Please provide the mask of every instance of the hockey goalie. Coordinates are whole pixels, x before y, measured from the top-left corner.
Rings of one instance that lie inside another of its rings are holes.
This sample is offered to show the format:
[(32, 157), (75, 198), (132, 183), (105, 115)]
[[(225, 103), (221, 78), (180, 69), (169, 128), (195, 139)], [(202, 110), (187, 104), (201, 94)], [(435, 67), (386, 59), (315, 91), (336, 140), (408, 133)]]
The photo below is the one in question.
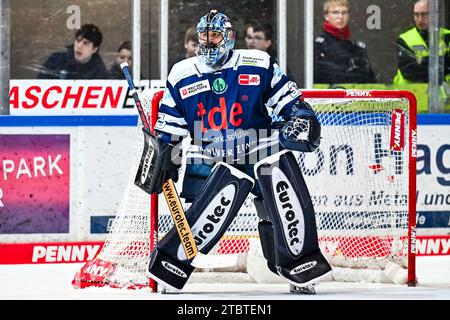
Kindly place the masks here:
[[(159, 110), (155, 128), (156, 143), (153, 172), (138, 181), (137, 185), (150, 194), (161, 193), (163, 184), (170, 179), (178, 181), (178, 170), (181, 166), (180, 145), (184, 138), (191, 137), (191, 145), (188, 152), (181, 196), (190, 206), (185, 215), (200, 253), (206, 254), (211, 250), (228, 228), (249, 194), (253, 193), (259, 221), (258, 228), (264, 256), (271, 271), (286, 280), (291, 286), (291, 291), (314, 287), (323, 278), (331, 272), (331, 267), (320, 251), (317, 234), (314, 210), (306, 184), (292, 151), (313, 152), (320, 144), (320, 125), (311, 107), (304, 101), (295, 83), (289, 80), (274, 60), (267, 53), (257, 50), (234, 50), (235, 32), (229, 18), (216, 10), (212, 10), (201, 18), (197, 26), (198, 55), (175, 64), (169, 75)], [(182, 249), (180, 238), (174, 226), (159, 242), (151, 254), (148, 268), (149, 276), (164, 287), (177, 291), (182, 290), (195, 268)], [(149, 94), (145, 90), (141, 95)]]

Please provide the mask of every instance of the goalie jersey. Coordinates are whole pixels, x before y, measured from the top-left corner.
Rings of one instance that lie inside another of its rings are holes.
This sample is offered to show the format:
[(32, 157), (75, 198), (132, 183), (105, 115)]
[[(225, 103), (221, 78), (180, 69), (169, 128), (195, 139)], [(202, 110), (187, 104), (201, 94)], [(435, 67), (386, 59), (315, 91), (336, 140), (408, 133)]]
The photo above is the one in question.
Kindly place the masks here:
[(218, 70), (213, 69), (203, 63), (201, 57), (192, 57), (175, 64), (168, 77), (164, 94), (158, 114), (158, 122), (154, 128), (164, 142), (168, 143), (178, 140), (173, 137), (192, 137), (191, 151), (201, 152), (205, 156), (221, 160), (238, 159), (257, 146), (262, 137), (269, 137), (273, 122), (281, 120), (284, 113), (291, 108), (301, 96), (296, 84), (288, 79), (274, 59), (265, 52), (258, 50), (232, 50), (226, 63)]

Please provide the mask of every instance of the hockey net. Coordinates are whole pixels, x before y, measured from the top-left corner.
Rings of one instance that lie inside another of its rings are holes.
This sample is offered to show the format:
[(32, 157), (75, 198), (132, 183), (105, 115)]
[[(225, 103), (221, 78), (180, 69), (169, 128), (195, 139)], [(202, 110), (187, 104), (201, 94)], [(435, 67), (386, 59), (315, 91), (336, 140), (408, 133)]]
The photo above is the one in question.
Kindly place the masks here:
[[(309, 189), (315, 210), (321, 251), (333, 266), (333, 280), (407, 283), (415, 285), (416, 155), (417, 136), (416, 123), (416, 101), (414, 95), (405, 91), (313, 90), (307, 90), (302, 92), (306, 101), (312, 105), (322, 126), (322, 138), (320, 147), (313, 153), (295, 153)], [(134, 185), (134, 178), (142, 154), (143, 138), (139, 123), (136, 136), (134, 161), (131, 166), (130, 177), (117, 216), (101, 251), (94, 260), (88, 262), (75, 277), (73, 284), (77, 287), (109, 285), (122, 288), (151, 287), (155, 290), (156, 284), (147, 278), (147, 267), (149, 255), (157, 240), (164, 236), (173, 225), (165, 200), (150, 196)], [(261, 268), (266, 269), (259, 245), (259, 237), (257, 229), (258, 219), (251, 194), (222, 238), (208, 255), (211, 259), (205, 263), (205, 268), (197, 268), (196, 272), (226, 271), (251, 273), (256, 282), (271, 282), (275, 277), (260, 272)], [(149, 114), (156, 114), (161, 92), (153, 100)], [(177, 186), (180, 191), (180, 180)]]

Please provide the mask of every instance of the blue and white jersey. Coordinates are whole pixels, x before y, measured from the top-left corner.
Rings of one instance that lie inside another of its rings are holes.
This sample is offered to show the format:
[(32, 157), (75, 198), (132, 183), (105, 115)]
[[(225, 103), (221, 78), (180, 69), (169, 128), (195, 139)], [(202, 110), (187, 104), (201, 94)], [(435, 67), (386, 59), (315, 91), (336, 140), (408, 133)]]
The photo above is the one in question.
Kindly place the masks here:
[(206, 156), (236, 159), (256, 146), (258, 142), (254, 137), (267, 136), (271, 128), (272, 120), (283, 115), (299, 98), (301, 94), (294, 82), (290, 81), (277, 64), (267, 53), (259, 50), (232, 50), (228, 59), (221, 69), (215, 70), (203, 63), (200, 57), (192, 57), (175, 64), (168, 77), (166, 88), (159, 111), (158, 121), (155, 128), (165, 142), (172, 142), (172, 135), (192, 138), (192, 144), (198, 146)]

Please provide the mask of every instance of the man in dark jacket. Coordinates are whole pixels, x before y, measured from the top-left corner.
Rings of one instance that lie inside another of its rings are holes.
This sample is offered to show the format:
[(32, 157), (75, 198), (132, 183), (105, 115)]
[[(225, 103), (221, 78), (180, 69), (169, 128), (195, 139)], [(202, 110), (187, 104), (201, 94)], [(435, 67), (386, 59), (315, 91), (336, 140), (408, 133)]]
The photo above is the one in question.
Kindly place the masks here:
[(350, 36), (350, 30), (348, 24), (350, 7), (347, 0), (326, 0), (324, 6), (324, 16), (323, 33), (315, 40), (314, 51), (314, 83), (327, 83), (331, 84), (340, 83), (376, 83), (376, 78), (370, 64), (365, 44), (359, 41), (353, 42), (349, 40)]
[(108, 79), (109, 77), (106, 67), (99, 53), (99, 49), (103, 38), (102, 34), (98, 27), (92, 24), (86, 24), (76, 31), (75, 36), (74, 44), (67, 46), (67, 51), (53, 53), (46, 61), (41, 71), (38, 75), (38, 79)]

